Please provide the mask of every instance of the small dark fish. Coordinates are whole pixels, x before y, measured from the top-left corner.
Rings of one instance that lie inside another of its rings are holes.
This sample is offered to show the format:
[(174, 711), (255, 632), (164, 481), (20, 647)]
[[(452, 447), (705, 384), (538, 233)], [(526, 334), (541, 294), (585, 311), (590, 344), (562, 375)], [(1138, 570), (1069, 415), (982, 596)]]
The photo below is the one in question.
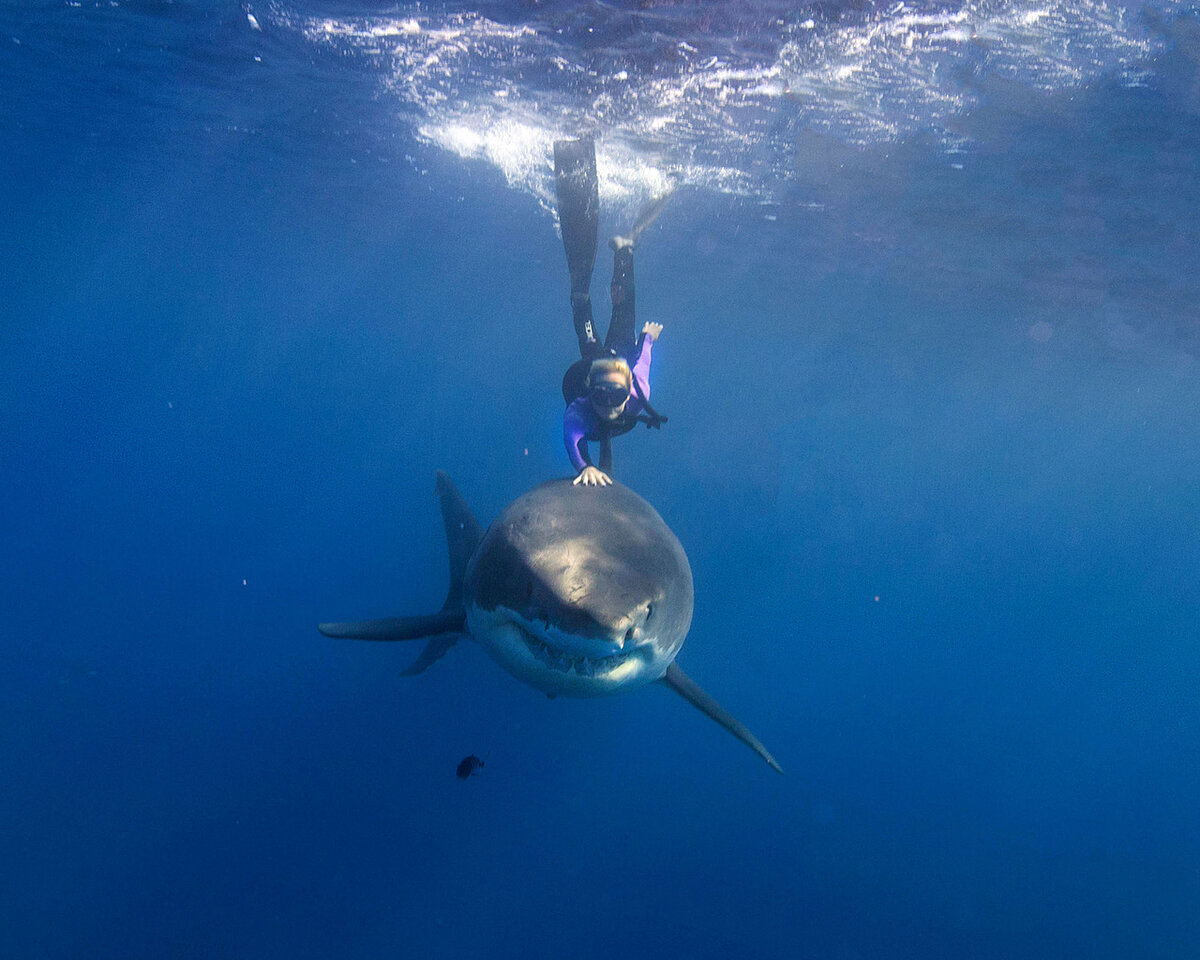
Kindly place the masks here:
[(459, 779), (467, 779), (484, 766), (484, 760), (477, 756), (473, 755), (469, 755), (461, 760), (457, 766), (456, 775)]

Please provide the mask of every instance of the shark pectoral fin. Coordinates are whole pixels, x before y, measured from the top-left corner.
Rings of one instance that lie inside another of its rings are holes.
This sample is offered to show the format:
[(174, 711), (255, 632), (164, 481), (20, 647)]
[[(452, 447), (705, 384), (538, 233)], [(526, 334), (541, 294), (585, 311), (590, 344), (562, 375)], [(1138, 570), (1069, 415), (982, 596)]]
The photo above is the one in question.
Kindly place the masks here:
[(408, 668), (400, 672), (400, 676), (405, 677), (417, 676), (438, 660), (457, 642), (458, 637), (452, 634), (433, 637), (428, 641), (422, 652)]
[(462, 610), (445, 610), (438, 613), (424, 616), (392, 618), (368, 621), (320, 624), (318, 630), (327, 637), (380, 641), (401, 641), (452, 634), (459, 634), (465, 631), (465, 615)]
[(676, 663), (672, 662), (659, 682), (664, 683), (725, 728), (759, 755), (775, 770), (782, 774), (782, 768), (754, 735), (681, 670)]

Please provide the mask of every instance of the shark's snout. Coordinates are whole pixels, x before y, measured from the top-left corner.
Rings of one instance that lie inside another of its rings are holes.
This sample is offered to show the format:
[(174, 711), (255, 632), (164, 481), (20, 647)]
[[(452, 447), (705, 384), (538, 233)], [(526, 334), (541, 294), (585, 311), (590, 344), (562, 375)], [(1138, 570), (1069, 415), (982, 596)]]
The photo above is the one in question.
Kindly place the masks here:
[[(529, 572), (520, 588), (507, 597), (495, 596), (495, 608), (504, 608), (517, 614), (521, 620), (535, 626), (536, 631), (569, 635), (582, 654), (593, 657), (605, 657), (628, 651), (651, 638), (654, 600), (632, 598), (625, 591), (607, 592), (595, 588), (604, 582), (589, 571), (571, 570), (571, 577), (562, 576), (562, 583)], [(587, 587), (577, 586), (580, 580), (587, 580)]]
[(653, 642), (646, 628), (651, 604), (645, 604), (633, 611), (614, 617), (604, 618), (591, 611), (560, 606), (552, 611), (536, 606), (521, 610), (513, 610), (498, 606), (495, 612), (511, 621), (522, 630), (536, 638), (553, 650), (563, 651), (566, 655), (600, 660), (637, 653), (639, 648)]

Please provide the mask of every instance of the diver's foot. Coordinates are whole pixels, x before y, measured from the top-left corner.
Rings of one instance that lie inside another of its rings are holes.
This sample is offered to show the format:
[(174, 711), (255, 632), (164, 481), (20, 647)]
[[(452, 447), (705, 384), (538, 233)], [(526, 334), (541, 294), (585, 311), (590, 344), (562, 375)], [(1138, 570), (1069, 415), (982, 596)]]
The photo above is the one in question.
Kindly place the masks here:
[(625, 249), (632, 249), (634, 245), (634, 240), (628, 237), (614, 236), (608, 242), (609, 247), (615, 252), (619, 252)]

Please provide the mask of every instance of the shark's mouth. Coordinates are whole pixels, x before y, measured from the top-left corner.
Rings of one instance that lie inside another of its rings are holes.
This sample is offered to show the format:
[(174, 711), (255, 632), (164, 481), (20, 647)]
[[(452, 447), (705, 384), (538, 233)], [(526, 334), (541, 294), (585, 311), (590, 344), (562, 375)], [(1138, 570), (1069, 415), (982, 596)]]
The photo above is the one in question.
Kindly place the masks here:
[(523, 629), (519, 628), (523, 640), (534, 657), (551, 668), (566, 673), (573, 672), (580, 676), (590, 677), (609, 673), (629, 660), (634, 654), (628, 651), (624, 651), (601, 658), (597, 658), (568, 654), (552, 647), (539, 638)]
[(569, 652), (551, 639), (553, 628), (534, 621), (532, 623), (514, 615), (509, 622), (518, 634), (531, 655), (549, 668), (567, 674), (573, 674), (583, 677), (599, 677), (607, 675), (634, 659), (644, 659), (644, 652), (637, 647), (631, 649), (617, 650), (600, 656)]

